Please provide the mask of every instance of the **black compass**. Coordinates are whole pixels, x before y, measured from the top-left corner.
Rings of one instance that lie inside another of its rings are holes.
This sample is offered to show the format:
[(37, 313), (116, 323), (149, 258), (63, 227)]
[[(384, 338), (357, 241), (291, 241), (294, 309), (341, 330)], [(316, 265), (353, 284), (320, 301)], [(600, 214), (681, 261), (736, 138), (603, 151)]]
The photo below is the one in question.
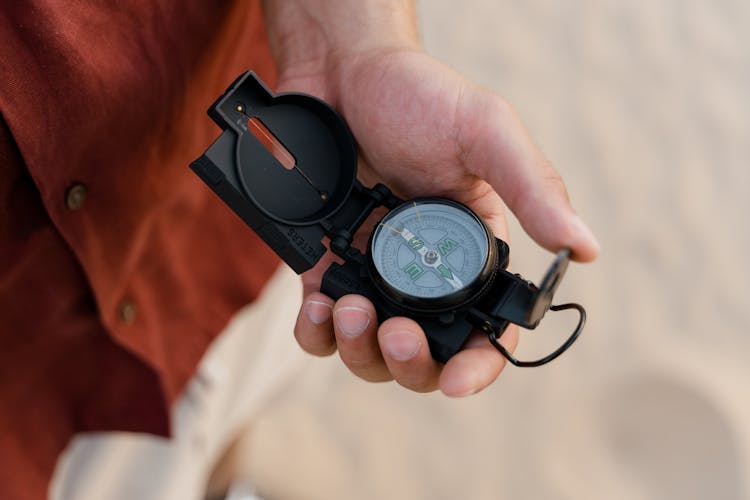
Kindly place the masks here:
[(412, 308), (416, 311), (433, 312), (457, 308), (478, 297), (491, 281), (498, 268), (498, 252), (491, 231), (483, 221), (466, 206), (444, 198), (424, 198), (407, 202), (389, 212), (378, 224), (372, 233), (367, 253), (370, 275), (378, 290), (395, 303)]
[[(374, 304), (380, 321), (393, 316), (413, 317), (425, 331), (433, 357), (443, 363), (459, 351), (472, 332), (480, 329), (509, 361), (519, 366), (537, 366), (558, 357), (581, 335), (586, 313), (578, 303), (551, 307), (552, 298), (568, 265), (569, 250), (561, 250), (539, 286), (507, 271), (509, 245), (494, 236), (485, 222), (467, 206), (447, 198), (429, 197), (401, 201), (382, 183), (367, 189), (356, 178), (357, 157), (354, 139), (342, 118), (322, 100), (300, 93), (273, 94), (251, 71), (240, 76), (209, 110), (209, 114), (224, 132), (191, 167), (297, 274), (312, 268), (327, 251), (321, 240), (328, 237), (330, 250), (344, 260), (330, 265), (323, 277), (320, 291), (335, 299), (353, 293), (366, 296)], [(565, 343), (550, 355), (535, 361), (518, 361), (497, 341), (511, 322), (533, 330), (548, 310), (576, 309), (581, 314), (577, 328)], [(352, 246), (353, 236), (368, 216), (379, 206), (390, 209), (375, 227), (363, 252)]]

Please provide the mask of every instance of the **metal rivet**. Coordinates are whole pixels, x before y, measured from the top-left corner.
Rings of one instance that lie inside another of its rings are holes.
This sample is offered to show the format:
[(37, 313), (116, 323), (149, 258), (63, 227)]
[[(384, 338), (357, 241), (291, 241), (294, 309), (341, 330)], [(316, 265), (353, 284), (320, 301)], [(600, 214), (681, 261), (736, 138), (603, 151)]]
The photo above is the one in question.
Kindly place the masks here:
[(121, 322), (128, 325), (134, 323), (136, 316), (136, 308), (133, 302), (129, 300), (125, 300), (120, 304), (119, 311), (119, 318)]
[(67, 189), (65, 197), (66, 207), (70, 210), (79, 210), (84, 204), (87, 197), (87, 187), (83, 184), (77, 183), (72, 185)]

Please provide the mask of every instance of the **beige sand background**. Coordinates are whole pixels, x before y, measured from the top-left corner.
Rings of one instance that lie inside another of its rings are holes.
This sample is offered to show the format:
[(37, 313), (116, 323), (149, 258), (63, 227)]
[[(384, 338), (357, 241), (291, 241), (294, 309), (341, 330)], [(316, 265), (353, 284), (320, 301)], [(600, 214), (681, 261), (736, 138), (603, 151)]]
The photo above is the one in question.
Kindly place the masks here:
[[(394, 384), (370, 385), (353, 378), (336, 358), (311, 361), (300, 381), (262, 414), (243, 453), (245, 472), (270, 499), (750, 499), (750, 223), (750, 3), (745, 0), (577, 0), (422, 0), (419, 5), (424, 44), (432, 54), (512, 101), (537, 140), (565, 177), (575, 206), (599, 236), (604, 250), (597, 264), (571, 266), (558, 300), (579, 299), (591, 312), (587, 331), (572, 351), (548, 367), (528, 370), (509, 367), (493, 387), (467, 400), (449, 400), (437, 394), (413, 395)], [(512, 257), (515, 268), (538, 279), (551, 258), (513, 225)], [(543, 333), (522, 338), (521, 354), (544, 348)], [(571, 322), (550, 319), (544, 331), (567, 328)]]

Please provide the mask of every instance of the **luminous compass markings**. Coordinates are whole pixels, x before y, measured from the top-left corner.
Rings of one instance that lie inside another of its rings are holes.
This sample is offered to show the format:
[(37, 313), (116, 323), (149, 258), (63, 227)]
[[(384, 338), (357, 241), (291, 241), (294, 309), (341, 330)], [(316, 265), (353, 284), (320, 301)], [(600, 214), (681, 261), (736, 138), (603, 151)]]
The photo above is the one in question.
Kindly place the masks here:
[(444, 239), (436, 243), (438, 253), (442, 256), (446, 256), (456, 249), (460, 248), (460, 245), (454, 240), (449, 237), (445, 237)]
[[(398, 234), (406, 241), (407, 245), (418, 253), (422, 258), (422, 262), (425, 266), (433, 268), (455, 289), (458, 290), (464, 286), (461, 280), (452, 272), (448, 266), (443, 263), (441, 255), (436, 251), (427, 248), (421, 240), (416, 235), (406, 228), (400, 231), (385, 223), (380, 224)], [(413, 277), (412, 273), (408, 274)]]
[(305, 172), (301, 170), (297, 164), (296, 160), (288, 150), (266, 127), (261, 120), (246, 113), (245, 108), (243, 104), (237, 104), (235, 109), (248, 119), (248, 125), (252, 128), (251, 133), (257, 137), (263, 145), (279, 162), (285, 169), (292, 169), (299, 173), (303, 178), (318, 194), (322, 201), (328, 200), (328, 193), (316, 186)]
[(418, 219), (420, 224), (424, 223), (423, 222), (417, 206), (416, 202), (413, 202), (413, 205)]

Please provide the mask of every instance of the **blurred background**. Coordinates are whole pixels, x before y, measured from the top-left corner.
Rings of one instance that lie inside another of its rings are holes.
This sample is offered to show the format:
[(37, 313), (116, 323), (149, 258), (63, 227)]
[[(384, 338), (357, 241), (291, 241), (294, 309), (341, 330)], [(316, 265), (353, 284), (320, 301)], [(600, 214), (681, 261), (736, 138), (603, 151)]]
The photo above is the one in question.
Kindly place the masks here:
[[(311, 360), (300, 380), (264, 411), (242, 449), (243, 471), (269, 499), (750, 499), (750, 223), (750, 4), (745, 0), (577, 0), (421, 0), (418, 7), (424, 45), (431, 54), (511, 101), (540, 145), (565, 178), (575, 207), (598, 235), (604, 252), (594, 265), (571, 265), (557, 301), (577, 300), (587, 307), (590, 321), (580, 341), (558, 361), (537, 370), (507, 367), (496, 385), (464, 401), (410, 393), (394, 384), (371, 385), (357, 380), (336, 358)], [(514, 269), (537, 281), (552, 258), (513, 224), (511, 244)], [(576, 320), (562, 313), (548, 318), (536, 332), (523, 332), (519, 354), (530, 357), (558, 342)]]

